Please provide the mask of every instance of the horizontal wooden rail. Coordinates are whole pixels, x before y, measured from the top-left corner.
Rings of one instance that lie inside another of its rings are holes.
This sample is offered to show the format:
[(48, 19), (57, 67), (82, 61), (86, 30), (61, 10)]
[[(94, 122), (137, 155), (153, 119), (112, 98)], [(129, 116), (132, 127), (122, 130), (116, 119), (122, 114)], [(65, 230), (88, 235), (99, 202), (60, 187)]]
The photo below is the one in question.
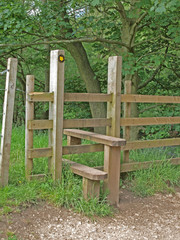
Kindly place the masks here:
[(67, 146), (63, 146), (63, 155), (76, 154), (84, 153), (95, 152), (99, 152), (104, 151), (104, 145), (102, 144), (91, 144), (87, 145), (75, 145)]
[(149, 117), (151, 118), (148, 117), (144, 118), (121, 118), (120, 122), (120, 126), (138, 126), (149, 125), (153, 125), (170, 124), (180, 124), (180, 117)]
[[(150, 148), (170, 146), (176, 146), (180, 145), (180, 138), (173, 138), (171, 139), (150, 140), (146, 140), (127, 142), (126, 145), (121, 147), (122, 151), (131, 150), (142, 149), (146, 148)], [(86, 145), (77, 145), (67, 146), (63, 146), (63, 155), (74, 154), (86, 153), (91, 152), (99, 152), (104, 151), (104, 145), (102, 144), (90, 144)]]
[(161, 164), (165, 162), (166, 162), (170, 161), (169, 162), (174, 165), (179, 165), (180, 163), (180, 158), (173, 158), (175, 159), (159, 160), (151, 161), (141, 162), (137, 162), (125, 163), (121, 164), (121, 172), (127, 172), (139, 170), (143, 169), (147, 169), (148, 168), (152, 165)]
[(52, 129), (53, 127), (53, 120), (29, 120), (28, 123), (28, 129), (31, 130), (35, 130), (48, 129)]
[(178, 96), (161, 96), (147, 95), (143, 95), (127, 94), (122, 94), (121, 97), (121, 101), (124, 102), (131, 102), (144, 103), (142, 102), (147, 103), (180, 103), (180, 97)]
[(47, 101), (53, 102), (54, 100), (54, 93), (52, 92), (53, 93), (45, 92), (32, 92), (28, 94), (28, 101), (35, 102), (40, 102), (38, 101), (43, 102), (49, 102)]
[(31, 175), (29, 176), (30, 180), (34, 180), (35, 179), (40, 180), (38, 179), (43, 179), (48, 175), (44, 174), (33, 174), (35, 175)]
[(47, 157), (51, 157), (52, 155), (52, 148), (36, 148), (34, 149), (29, 149), (28, 152), (28, 158), (36, 158)]
[(101, 143), (105, 145), (116, 147), (117, 146), (124, 146), (126, 143), (125, 139), (123, 139), (115, 137), (104, 135), (92, 132), (85, 131), (77, 129), (64, 129), (64, 134), (74, 137), (88, 140), (98, 142), (96, 143)]
[(64, 96), (64, 101), (69, 102), (111, 102), (112, 100), (112, 94), (108, 94), (94, 93), (65, 93)]
[(75, 128), (92, 127), (98, 127), (111, 126), (111, 119), (101, 118), (95, 118), (93, 119), (64, 119), (63, 123), (63, 127), (66, 128)]
[(172, 139), (167, 139), (151, 140), (146, 140), (127, 142), (125, 146), (122, 146), (122, 150), (124, 151), (125, 150), (131, 150), (147, 148), (161, 147), (166, 146), (175, 146), (180, 145), (180, 138), (170, 138)]

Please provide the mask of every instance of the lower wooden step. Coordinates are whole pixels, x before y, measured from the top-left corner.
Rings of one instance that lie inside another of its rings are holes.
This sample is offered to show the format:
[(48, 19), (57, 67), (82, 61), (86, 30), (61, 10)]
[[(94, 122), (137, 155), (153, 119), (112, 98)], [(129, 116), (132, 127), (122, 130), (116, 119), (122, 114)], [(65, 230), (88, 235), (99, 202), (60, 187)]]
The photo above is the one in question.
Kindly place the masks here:
[(98, 170), (99, 169), (94, 169), (94, 168), (83, 165), (66, 159), (63, 159), (63, 162), (69, 164), (72, 171), (74, 173), (83, 177), (91, 180), (95, 180), (97, 181), (107, 179), (108, 174), (106, 172)]

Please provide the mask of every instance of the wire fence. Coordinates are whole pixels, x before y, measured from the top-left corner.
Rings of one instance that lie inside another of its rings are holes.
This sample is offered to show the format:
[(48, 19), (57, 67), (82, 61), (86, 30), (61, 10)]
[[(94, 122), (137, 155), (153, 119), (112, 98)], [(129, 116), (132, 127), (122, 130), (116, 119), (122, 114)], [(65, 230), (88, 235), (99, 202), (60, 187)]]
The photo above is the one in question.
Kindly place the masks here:
[(0, 71), (0, 75), (2, 75), (10, 71), (7, 69), (5, 70), (1, 72)]

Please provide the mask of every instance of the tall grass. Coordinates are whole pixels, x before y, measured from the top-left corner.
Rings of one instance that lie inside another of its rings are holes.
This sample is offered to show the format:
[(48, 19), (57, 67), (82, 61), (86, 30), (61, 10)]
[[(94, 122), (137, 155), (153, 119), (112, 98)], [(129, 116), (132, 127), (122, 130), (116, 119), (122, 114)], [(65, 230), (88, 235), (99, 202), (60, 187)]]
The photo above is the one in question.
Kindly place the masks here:
[[(82, 178), (73, 174), (66, 165), (63, 166), (62, 181), (54, 183), (50, 177), (48, 177), (44, 180), (38, 181), (36, 180), (27, 182), (25, 178), (25, 167), (24, 163), (25, 157), (25, 132), (24, 127), (13, 127), (12, 138), (10, 163), (9, 184), (7, 187), (0, 189), (0, 210), (1, 214), (6, 214), (12, 211), (18, 210), (19, 206), (26, 207), (32, 204), (36, 204), (40, 200), (48, 201), (60, 206), (74, 209), (74, 211), (81, 212), (89, 216), (97, 215), (104, 216), (112, 214), (113, 209), (107, 202), (106, 194), (101, 194), (100, 200), (92, 199), (85, 201), (82, 196)], [(146, 170), (141, 170), (128, 174), (128, 177), (121, 184), (130, 189), (140, 196), (144, 196), (151, 195), (157, 192), (174, 191), (174, 186), (180, 186), (180, 166), (173, 166), (168, 163), (157, 166), (153, 166)], [(131, 151), (130, 156), (133, 161), (148, 161), (157, 160), (180, 156), (180, 148), (169, 147), (171, 148), (146, 149), (144, 150)], [(99, 166), (103, 165), (103, 152), (65, 156), (68, 158), (86, 165), (93, 166)], [(47, 132), (43, 131), (37, 131), (34, 135), (34, 147), (48, 147), (48, 139)], [(33, 173), (48, 173), (48, 162), (46, 158), (42, 158), (40, 159), (35, 159), (34, 161)], [(67, 144), (65, 138), (63, 144)]]
[[(59, 182), (54, 183), (52, 179), (48, 177), (44, 180), (35, 180), (28, 182), (25, 178), (25, 167), (24, 163), (25, 157), (25, 134), (24, 127), (20, 127), (16, 128), (13, 128), (12, 137), (11, 151), (10, 162), (9, 185), (6, 187), (0, 189), (0, 214), (6, 214), (12, 211), (18, 210), (18, 206), (25, 207), (31, 204), (36, 204), (39, 200), (43, 200), (51, 202), (57, 205), (62, 206), (69, 208), (73, 208), (75, 211), (84, 213), (86, 215), (91, 216), (96, 215), (101, 216), (112, 215), (113, 208), (109, 205), (107, 201), (106, 194), (100, 196), (100, 200), (94, 199), (89, 199), (89, 201), (85, 201), (82, 195), (82, 178), (73, 174), (65, 164), (63, 167), (62, 178), (61, 183)], [(34, 147), (44, 147), (48, 145), (48, 140), (47, 133), (43, 131), (39, 131), (34, 137)], [(33, 173), (42, 173), (47, 172), (48, 166), (47, 159), (43, 158), (39, 159), (34, 159), (34, 167)]]

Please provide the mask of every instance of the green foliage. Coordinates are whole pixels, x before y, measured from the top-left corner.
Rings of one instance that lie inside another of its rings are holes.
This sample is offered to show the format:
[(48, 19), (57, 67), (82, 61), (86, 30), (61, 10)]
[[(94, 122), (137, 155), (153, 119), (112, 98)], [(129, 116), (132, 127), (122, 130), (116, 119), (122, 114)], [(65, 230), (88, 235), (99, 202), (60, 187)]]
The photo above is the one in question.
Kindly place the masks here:
[[(68, 50), (68, 44), (50, 44), (48, 50), (47, 46), (42, 45), (38, 45), (39, 42), (69, 39), (99, 37), (105, 41), (93, 43), (83, 43), (84, 49), (97, 80), (99, 81), (101, 92), (106, 92), (107, 88), (107, 61), (109, 56), (116, 55), (123, 55), (123, 79), (133, 79), (134, 93), (158, 95), (179, 95), (179, 45), (180, 41), (179, 26), (179, 15), (178, 8), (180, 4), (179, 0), (150, 0), (130, 1), (94, 0), (82, 1), (72, 0), (67, 2), (51, 1), (44, 2), (39, 0), (31, 1), (6, 1), (2, 0), (0, 3), (0, 44), (7, 43), (13, 44), (16, 43), (33, 43), (37, 42), (37, 46), (32, 45), (27, 47), (12, 47), (0, 48), (0, 69), (4, 70), (6, 67), (6, 61), (9, 56), (18, 57), (19, 62), (17, 88), (25, 92), (25, 76), (28, 74), (34, 74), (36, 79), (35, 86), (35, 91), (42, 91), (47, 90), (47, 82), (45, 82), (45, 72), (49, 67), (49, 55), (48, 51), (56, 48), (64, 48)], [(83, 76), (87, 74), (85, 70), (79, 73), (75, 62), (68, 52), (66, 52), (65, 87), (65, 92), (86, 92), (86, 85), (82, 80)], [(86, 103), (81, 104), (67, 103), (65, 106), (65, 118), (83, 118), (91, 116), (89, 107)], [(18, 125), (24, 124), (25, 96), (23, 92), (17, 92), (15, 104), (15, 111), (14, 122)], [(158, 116), (176, 116), (179, 111), (179, 107), (173, 108), (163, 105)], [(140, 116), (145, 116), (153, 115), (153, 110), (146, 110), (147, 105), (139, 104), (138, 109), (140, 112)], [(48, 107), (39, 103), (36, 108), (38, 118), (44, 117), (44, 112), (47, 112)], [(154, 136), (162, 138), (170, 135), (168, 126), (160, 136)], [(142, 133), (143, 137), (147, 137), (151, 130), (148, 128)], [(106, 43), (106, 41), (115, 41), (119, 42), (119, 44)], [(3, 100), (1, 95), (0, 100), (0, 111), (1, 109)], [(152, 131), (154, 132), (158, 131), (156, 125)], [(3, 82), (0, 81), (0, 88), (3, 88)], [(130, 46), (120, 45), (123, 40), (125, 44)], [(175, 125), (173, 131), (178, 131)], [(153, 75), (159, 67), (157, 74)], [(141, 88), (142, 83), (146, 86)]]
[(180, 166), (174, 166), (174, 167), (168, 163), (164, 163), (164, 164), (156, 166), (154, 165), (147, 170), (142, 170), (136, 171), (129, 176), (130, 179), (132, 179), (131, 184), (131, 190), (135, 192), (138, 195), (144, 197), (150, 195), (152, 195), (159, 192), (174, 192), (174, 190), (173, 186), (175, 185), (180, 186)]

